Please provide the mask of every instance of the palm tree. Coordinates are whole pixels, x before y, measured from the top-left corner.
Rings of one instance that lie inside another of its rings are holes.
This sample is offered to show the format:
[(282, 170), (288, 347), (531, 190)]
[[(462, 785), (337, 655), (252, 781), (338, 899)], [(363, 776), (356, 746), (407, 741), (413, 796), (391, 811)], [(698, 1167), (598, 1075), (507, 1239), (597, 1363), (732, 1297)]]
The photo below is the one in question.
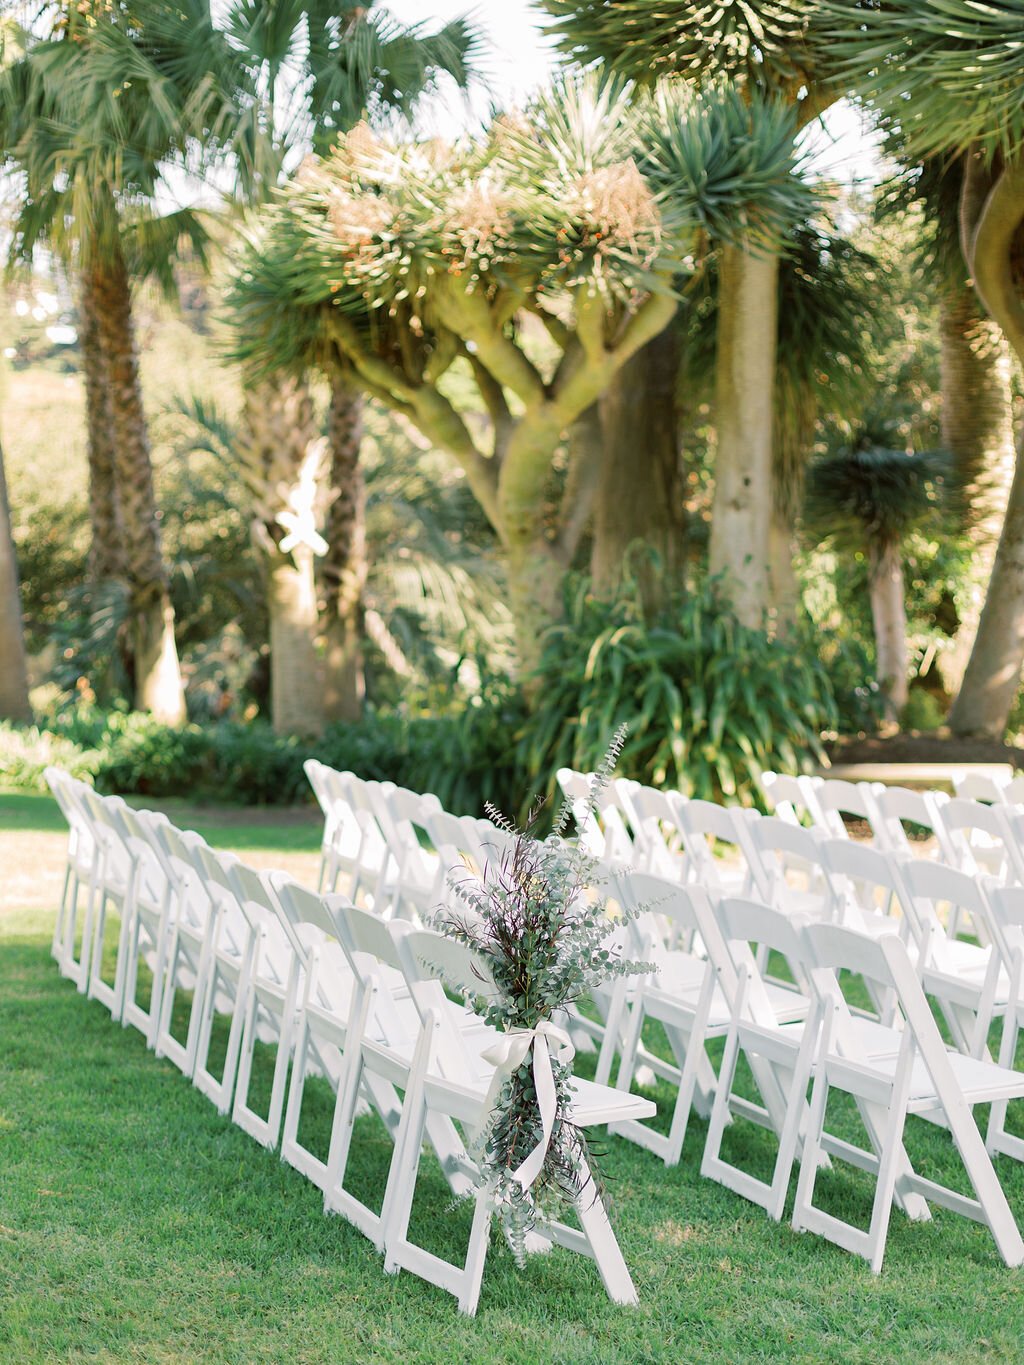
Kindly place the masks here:
[[(942, 443), (951, 455), (951, 478), (958, 490), (957, 508), (972, 546), (972, 561), (952, 649), (938, 656), (945, 689), (954, 696), (958, 693), (977, 632), (1013, 478), (1015, 455), (1011, 357), (1003, 331), (986, 314), (969, 279), (959, 239), (959, 206), (963, 176), (962, 158), (951, 163), (933, 158), (919, 164), (907, 163), (883, 200), (884, 217), (918, 203), (925, 214), (916, 251), (920, 278), (938, 296), (942, 411)], [(886, 151), (899, 157), (904, 153), (898, 137), (891, 137)]]
[[(1024, 295), (1019, 267), (1024, 211), (1024, 127), (1020, 91), (1024, 76), (1024, 46), (1019, 42), (1024, 11), (1021, 0), (992, 0), (981, 6), (970, 0), (943, 0), (942, 5), (921, 5), (918, 0), (886, 0), (882, 6), (850, 6), (842, 0), (821, 0), (822, 11), (829, 16), (829, 40), (852, 81), (867, 99), (898, 127), (911, 157), (964, 158), (959, 203), (960, 243), (969, 277), (989, 317), (998, 325), (1019, 362), (1024, 364)], [(985, 604), (963, 683), (949, 719), (953, 732), (1002, 738), (1019, 685), (1024, 654), (1024, 465), (1019, 452)]]
[(21, 602), (16, 554), (13, 540), (2, 449), (0, 447), (0, 720), (31, 721), (32, 714), (29, 698), (22, 624)]
[[(641, 84), (669, 78), (702, 86), (724, 78), (746, 92), (749, 99), (779, 106), (776, 153), (779, 167), (792, 160), (795, 137), (842, 93), (832, 81), (828, 48), (817, 40), (816, 0), (747, 0), (710, 6), (698, 0), (670, 5), (651, 0), (542, 0), (565, 53), (581, 62), (599, 61)], [(737, 613), (746, 624), (760, 627), (771, 602), (771, 545), (773, 401), (777, 347), (778, 248), (759, 239), (756, 220), (745, 234), (737, 224), (727, 239), (718, 241), (718, 324), (714, 412), (717, 436), (710, 560), (712, 573), (723, 576)], [(743, 156), (741, 140), (732, 147), (738, 158)]]
[[(98, 516), (96, 567), (124, 574), (128, 585), (133, 641), (135, 704), (169, 724), (183, 721), (185, 706), (153, 482), (148, 433), (138, 373), (126, 228), (133, 224), (140, 232), (171, 166), (194, 165), (199, 144), (219, 142), (226, 73), (237, 71), (235, 53), (213, 25), (207, 0), (188, 0), (172, 7), (145, 0), (130, 7), (91, 0), (82, 5), (45, 5), (21, 57), (4, 67), (0, 89), (0, 161), (21, 176), (25, 190), (11, 248), (15, 258), (28, 259), (43, 241), (60, 254), (79, 277), (89, 418), (92, 505)], [(173, 233), (188, 232), (187, 215), (174, 215)]]
[[(258, 92), (262, 121), (270, 131), (274, 162), (250, 184), (250, 198), (260, 199), (294, 167), (304, 147), (325, 154), (335, 139), (366, 117), (407, 117), (444, 74), (462, 89), (471, 80), (479, 46), (474, 29), (460, 18), (431, 33), (421, 25), (401, 25), (381, 6), (346, 0), (271, 0), (239, 0), (227, 13), (223, 23), (244, 56), (249, 84)], [(324, 609), (319, 625), (326, 642), (321, 703), (312, 712), (307, 695), (275, 704), (275, 724), (287, 714), (305, 715), (304, 728), (319, 728), (325, 720), (354, 720), (360, 715), (365, 688), (362, 661), (362, 590), (366, 579), (364, 509), (360, 455), (364, 393), (352, 369), (333, 348), (306, 356), (306, 367), (321, 367), (330, 385), (329, 459), (322, 466), (329, 507), (321, 569)], [(252, 434), (263, 423), (262, 443), (273, 437), (293, 402), (294, 378), (285, 374), (278, 385), (268, 369), (258, 387), (264, 421), (250, 391), (246, 407)], [(280, 450), (292, 450), (297, 464), (281, 487), (291, 487), (303, 466), (305, 443), (299, 439)], [(306, 594), (271, 597), (272, 609), (286, 611), (306, 601)], [(277, 636), (295, 638), (303, 623), (298, 619), (276, 626)], [(307, 615), (303, 619), (311, 634), (301, 653), (309, 655), (319, 622)], [(278, 685), (307, 674), (290, 671), (276, 674)], [(279, 563), (271, 571), (279, 576), (284, 570)]]
[(901, 545), (909, 530), (926, 518), (934, 520), (942, 473), (948, 468), (945, 456), (938, 452), (915, 453), (881, 444), (889, 433), (869, 421), (853, 443), (810, 464), (804, 514), (807, 523), (844, 552), (865, 555), (876, 649), (876, 671), (890, 721), (896, 721), (908, 699), (908, 664), (905, 593)]

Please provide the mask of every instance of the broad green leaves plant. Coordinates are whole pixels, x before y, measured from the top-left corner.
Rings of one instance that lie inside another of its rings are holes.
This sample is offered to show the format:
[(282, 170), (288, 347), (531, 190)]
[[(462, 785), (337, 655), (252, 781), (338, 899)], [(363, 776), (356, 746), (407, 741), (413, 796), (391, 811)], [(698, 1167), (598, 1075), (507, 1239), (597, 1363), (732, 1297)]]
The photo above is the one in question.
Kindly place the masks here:
[(808, 771), (822, 759), (821, 733), (834, 727), (836, 715), (830, 680), (812, 638), (769, 639), (763, 631), (746, 628), (719, 606), (709, 583), (647, 623), (637, 601), (626, 598), (611, 604), (593, 598), (582, 584), (569, 602), (566, 621), (548, 632), (540, 664), (537, 702), (520, 742), (520, 761), (526, 770), (547, 778), (563, 766), (590, 772), (603, 753), (604, 737), (619, 725), (629, 726), (619, 765), (623, 774), (657, 787), (669, 787), (695, 797), (753, 804), (762, 770)]

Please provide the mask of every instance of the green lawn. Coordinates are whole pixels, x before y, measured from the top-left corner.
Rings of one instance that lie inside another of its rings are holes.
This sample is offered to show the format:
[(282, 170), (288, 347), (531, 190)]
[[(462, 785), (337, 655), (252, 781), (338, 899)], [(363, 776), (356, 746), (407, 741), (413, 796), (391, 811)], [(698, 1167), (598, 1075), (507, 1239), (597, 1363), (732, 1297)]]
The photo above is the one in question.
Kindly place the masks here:
[[(324, 1217), (316, 1190), (218, 1114), (168, 1063), (155, 1060), (134, 1030), (123, 1030), (59, 976), (48, 952), (54, 901), (42, 893), (9, 896), (8, 887), (56, 886), (63, 835), (53, 807), (42, 798), (0, 797), (0, 1361), (276, 1362), (449, 1361), (541, 1362), (738, 1361), (933, 1362), (1024, 1360), (1024, 1270), (1006, 1270), (983, 1228), (938, 1210), (931, 1225), (910, 1225), (894, 1214), (885, 1272), (876, 1280), (862, 1262), (811, 1236), (800, 1236), (697, 1174), (705, 1125), (693, 1122), (682, 1167), (673, 1170), (617, 1138), (601, 1142), (616, 1224), (640, 1294), (639, 1310), (616, 1308), (607, 1301), (591, 1264), (560, 1250), (519, 1272), (499, 1241), (493, 1245), (476, 1320), (461, 1319), (451, 1297), (408, 1275), (386, 1278), (371, 1246), (342, 1220)], [(305, 816), (177, 809), (216, 842), (306, 870), (314, 868), (319, 829)], [(429, 1172), (415, 1230), (451, 1251), (468, 1224), (467, 1209), (451, 1210), (441, 1175)], [(370, 1118), (360, 1120), (353, 1149), (354, 1179), (378, 1187), (390, 1151)], [(927, 1173), (951, 1178), (956, 1166), (945, 1134), (914, 1124), (907, 1142)], [(1002, 1158), (998, 1165), (1018, 1217), (1024, 1221), (1024, 1169)], [(863, 1177), (830, 1177), (833, 1198), (861, 1202)], [(309, 1120), (325, 1134), (331, 1097), (314, 1093)], [(750, 1155), (768, 1159), (769, 1142), (757, 1133), (742, 1135)]]

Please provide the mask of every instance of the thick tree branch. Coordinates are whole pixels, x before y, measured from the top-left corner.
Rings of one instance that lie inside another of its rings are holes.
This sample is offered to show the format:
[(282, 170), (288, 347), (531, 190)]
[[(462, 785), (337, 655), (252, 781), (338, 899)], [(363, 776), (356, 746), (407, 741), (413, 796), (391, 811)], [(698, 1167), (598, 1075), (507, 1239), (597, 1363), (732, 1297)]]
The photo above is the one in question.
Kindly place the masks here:
[(968, 152), (964, 159), (959, 212), (959, 229), (962, 252), (969, 271), (973, 274), (973, 263), (976, 231), (986, 202), (994, 183), (994, 167), (977, 146), (973, 146)]
[(555, 402), (563, 417), (563, 426), (572, 421), (598, 398), (613, 376), (632, 355), (667, 326), (677, 310), (677, 300), (672, 294), (650, 294), (645, 302), (625, 323), (614, 346), (606, 349), (600, 363), (584, 363), (568, 374), (556, 389)]
[(518, 396), (527, 406), (544, 400), (543, 378), (522, 351), (507, 337), (482, 292), (471, 292), (452, 276), (436, 276), (431, 292), (432, 300), (438, 315), (447, 327), (475, 347), (477, 357), (501, 385)]
[(412, 418), (424, 433), (454, 456), (465, 473), (471, 490), (498, 534), (503, 535), (497, 499), (498, 483), (498, 471), (496, 463), (485, 456), (477, 446), (468, 427), (462, 417), (449, 401), (435, 389), (426, 386), (416, 392), (413, 405), (415, 410)]
[(1024, 364), (1024, 306), (1014, 278), (1013, 265), (1013, 245), (1024, 219), (1024, 163), (1006, 166), (996, 179), (987, 197), (974, 233), (971, 265), (975, 287), (982, 302), (995, 322), (1000, 326), (1019, 360)]

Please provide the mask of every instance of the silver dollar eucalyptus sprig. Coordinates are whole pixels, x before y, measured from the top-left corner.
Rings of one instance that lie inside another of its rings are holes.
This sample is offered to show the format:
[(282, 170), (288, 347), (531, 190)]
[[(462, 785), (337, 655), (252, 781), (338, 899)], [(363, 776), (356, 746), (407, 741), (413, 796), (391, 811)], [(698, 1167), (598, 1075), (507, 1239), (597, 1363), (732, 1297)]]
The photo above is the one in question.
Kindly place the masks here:
[[(518, 1262), (524, 1261), (527, 1235), (540, 1219), (551, 1218), (583, 1196), (590, 1180), (598, 1193), (602, 1180), (582, 1130), (571, 1121), (572, 1047), (555, 1022), (561, 1011), (612, 978), (656, 971), (652, 965), (623, 959), (613, 941), (617, 928), (640, 911), (609, 915), (605, 880), (598, 861), (587, 854), (582, 840), (570, 842), (566, 837), (573, 814), (569, 801), (562, 804), (553, 833), (541, 841), (531, 836), (540, 808), (536, 806), (522, 830), (489, 805), (489, 818), (512, 839), (504, 855), (476, 876), (466, 871), (450, 880), (463, 909), (446, 908), (432, 917), (435, 928), (476, 951), (485, 963), (498, 991), (470, 997), (474, 1010), (508, 1037), (490, 1116), (476, 1142), (482, 1183), (488, 1186)], [(626, 727), (618, 729), (590, 785), (589, 806), (594, 815), (625, 741)], [(550, 1074), (555, 1098), (545, 1121), (543, 1097), (538, 1093)]]

